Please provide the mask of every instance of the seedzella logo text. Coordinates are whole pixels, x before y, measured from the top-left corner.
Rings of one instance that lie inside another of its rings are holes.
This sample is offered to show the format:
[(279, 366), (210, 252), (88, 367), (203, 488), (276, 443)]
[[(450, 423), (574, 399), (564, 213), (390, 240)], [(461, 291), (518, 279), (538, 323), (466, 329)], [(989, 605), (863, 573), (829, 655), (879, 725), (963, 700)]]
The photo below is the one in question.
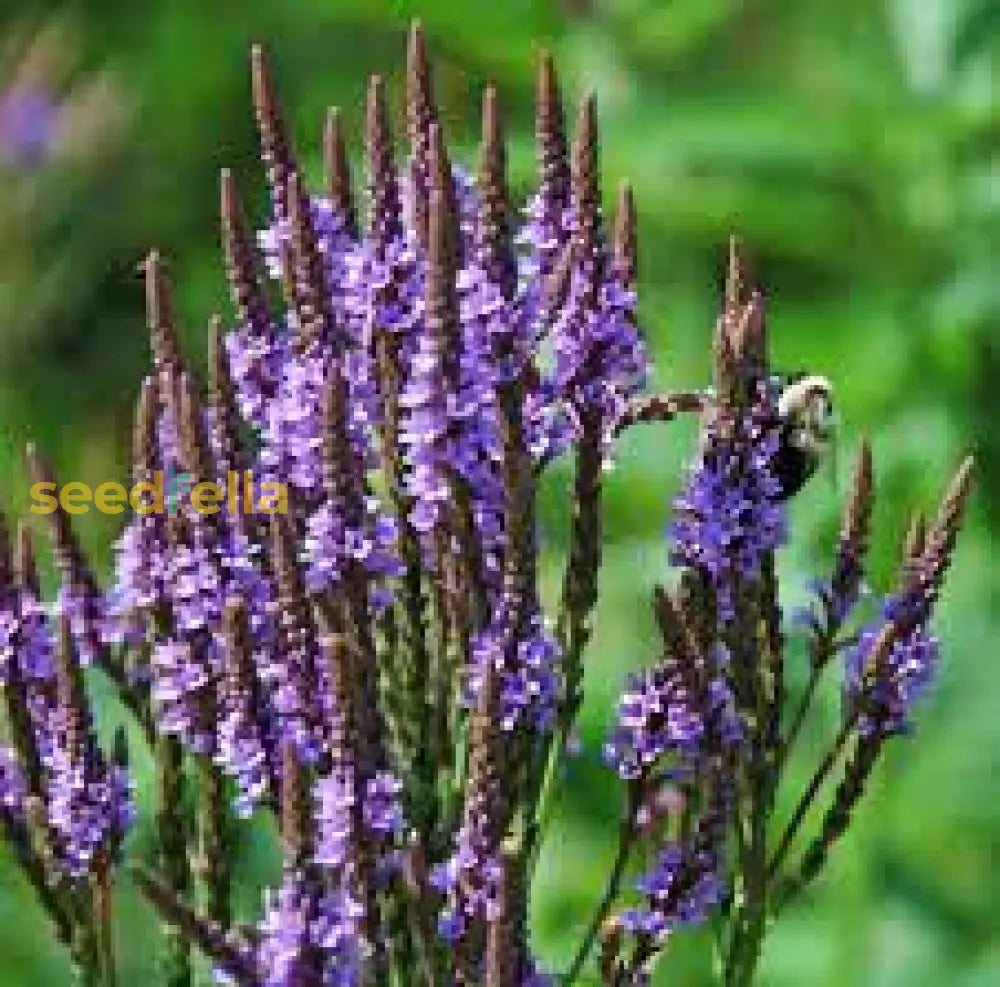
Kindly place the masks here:
[(128, 490), (122, 483), (110, 481), (93, 488), (82, 482), (70, 482), (60, 486), (50, 481), (37, 482), (30, 487), (31, 513), (43, 515), (50, 514), (59, 509), (74, 515), (87, 513), (92, 507), (101, 513), (114, 515), (124, 513), (127, 505), (137, 515), (176, 514), (188, 508), (199, 514), (213, 515), (223, 510), (230, 514), (285, 514), (288, 509), (288, 492), (285, 484), (277, 481), (264, 481), (255, 486), (253, 471), (229, 471), (224, 487), (218, 483), (205, 481), (195, 483), (192, 475), (169, 468), (165, 471), (154, 471), (151, 480), (137, 483)]

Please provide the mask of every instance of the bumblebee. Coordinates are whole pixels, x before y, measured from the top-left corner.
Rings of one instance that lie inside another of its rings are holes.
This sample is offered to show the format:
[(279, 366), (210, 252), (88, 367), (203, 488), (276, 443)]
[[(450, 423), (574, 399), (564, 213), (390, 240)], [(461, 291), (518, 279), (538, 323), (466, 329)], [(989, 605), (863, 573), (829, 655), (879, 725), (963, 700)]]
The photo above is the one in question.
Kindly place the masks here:
[(817, 471), (819, 467), (835, 450), (836, 419), (833, 398), (833, 388), (829, 380), (820, 375), (801, 372), (785, 377), (778, 377), (773, 380), (779, 395), (777, 404), (780, 423), (780, 442), (773, 466), (781, 487), (780, 500), (786, 500), (797, 494)]

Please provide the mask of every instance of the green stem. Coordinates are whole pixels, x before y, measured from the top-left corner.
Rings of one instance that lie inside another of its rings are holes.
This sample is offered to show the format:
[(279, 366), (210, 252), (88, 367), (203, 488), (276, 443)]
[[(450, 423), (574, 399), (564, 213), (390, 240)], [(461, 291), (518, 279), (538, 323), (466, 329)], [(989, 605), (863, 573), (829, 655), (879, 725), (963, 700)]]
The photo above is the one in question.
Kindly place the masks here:
[(798, 803), (767, 869), (767, 876), (769, 881), (773, 880), (778, 873), (799, 830), (815, 798), (840, 756), (851, 734), (857, 718), (855, 713), (845, 721), (833, 743), (816, 770), (810, 782)]
[(787, 735), (778, 752), (775, 764), (776, 775), (780, 773), (787, 762), (790, 753), (801, 732), (806, 717), (814, 699), (821, 679), (823, 667), (813, 664), (805, 690), (797, 707)]
[[(157, 741), (156, 758), (158, 778), (159, 802), (157, 809), (157, 823), (159, 846), (159, 866), (166, 885), (181, 901), (186, 897), (190, 883), (185, 816), (183, 805), (183, 754), (177, 739), (172, 737), (160, 737)], [(188, 987), (192, 982), (191, 956), (189, 943), (182, 932), (168, 923), (163, 924), (164, 943), (161, 967), (164, 979), (164, 987)]]
[(634, 803), (630, 795), (626, 818), (622, 821), (618, 849), (606, 887), (604, 894), (595, 912), (573, 961), (563, 980), (564, 987), (570, 987), (579, 975), (596, 942), (597, 938), (620, 891), (621, 884), (636, 835)]

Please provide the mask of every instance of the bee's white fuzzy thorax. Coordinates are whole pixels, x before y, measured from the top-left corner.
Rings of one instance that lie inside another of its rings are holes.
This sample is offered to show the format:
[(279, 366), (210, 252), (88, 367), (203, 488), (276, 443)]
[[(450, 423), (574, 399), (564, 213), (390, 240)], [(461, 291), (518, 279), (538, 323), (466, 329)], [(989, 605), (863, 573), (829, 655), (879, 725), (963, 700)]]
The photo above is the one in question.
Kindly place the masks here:
[(828, 378), (814, 374), (805, 376), (788, 384), (780, 394), (778, 404), (778, 414), (785, 424), (787, 440), (791, 446), (817, 459), (821, 457), (832, 443), (835, 431), (835, 416), (833, 404), (833, 388)]
[(828, 379), (821, 375), (807, 375), (784, 388), (779, 396), (778, 409), (779, 414), (783, 419), (803, 409), (818, 396), (823, 396), (831, 401), (833, 389), (832, 385)]

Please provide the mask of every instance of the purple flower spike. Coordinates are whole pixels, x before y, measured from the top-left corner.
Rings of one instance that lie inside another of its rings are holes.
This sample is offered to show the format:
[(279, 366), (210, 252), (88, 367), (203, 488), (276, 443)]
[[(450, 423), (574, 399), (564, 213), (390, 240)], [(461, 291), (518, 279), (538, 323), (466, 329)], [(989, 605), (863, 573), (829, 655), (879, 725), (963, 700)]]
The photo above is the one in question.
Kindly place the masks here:
[(775, 410), (766, 390), (762, 387), (756, 404), (743, 417), (735, 419), (728, 415), (707, 425), (700, 459), (692, 470), (686, 489), (674, 502), (675, 517), (670, 527), (671, 561), (675, 565), (695, 568), (705, 574), (717, 591), (720, 620), (727, 621), (733, 618), (732, 589), (738, 579), (758, 579), (764, 557), (783, 544), (786, 538), (785, 510), (779, 499), (780, 486), (773, 467), (780, 443)]
[[(940, 642), (927, 628), (925, 619), (913, 620), (908, 618), (915, 610), (910, 594), (896, 594), (883, 604), (882, 619), (866, 626), (861, 632), (857, 642), (845, 655), (845, 689), (850, 701), (861, 704), (858, 729), (864, 736), (903, 734), (909, 729), (913, 707), (935, 677), (940, 657)], [(876, 654), (876, 646), (889, 621), (899, 620), (901, 626), (887, 651)]]
[(686, 851), (680, 844), (670, 843), (661, 849), (655, 867), (637, 882), (637, 888), (647, 899), (647, 907), (626, 912), (623, 916), (623, 926), (632, 933), (648, 935), (661, 942), (679, 926), (700, 924), (706, 921), (711, 909), (722, 901), (726, 889), (717, 872), (718, 863), (710, 853)]
[(359, 938), (362, 909), (345, 891), (321, 892), (298, 871), (286, 871), (282, 884), (266, 901), (265, 914), (260, 924), (261, 940), (256, 954), (262, 984), (266, 987), (302, 987), (308, 983), (327, 987), (355, 987), (363, 982)]
[(498, 619), (481, 633), (473, 643), (472, 660), (467, 687), (467, 706), (476, 708), (489, 664), (493, 664), (499, 672), (501, 684), (500, 716), (502, 728), (508, 732), (523, 725), (541, 732), (550, 729), (555, 719), (559, 692), (559, 670), (561, 654), (558, 644), (544, 625), (542, 616), (537, 613), (518, 630), (511, 628), (511, 616), (506, 607)]

